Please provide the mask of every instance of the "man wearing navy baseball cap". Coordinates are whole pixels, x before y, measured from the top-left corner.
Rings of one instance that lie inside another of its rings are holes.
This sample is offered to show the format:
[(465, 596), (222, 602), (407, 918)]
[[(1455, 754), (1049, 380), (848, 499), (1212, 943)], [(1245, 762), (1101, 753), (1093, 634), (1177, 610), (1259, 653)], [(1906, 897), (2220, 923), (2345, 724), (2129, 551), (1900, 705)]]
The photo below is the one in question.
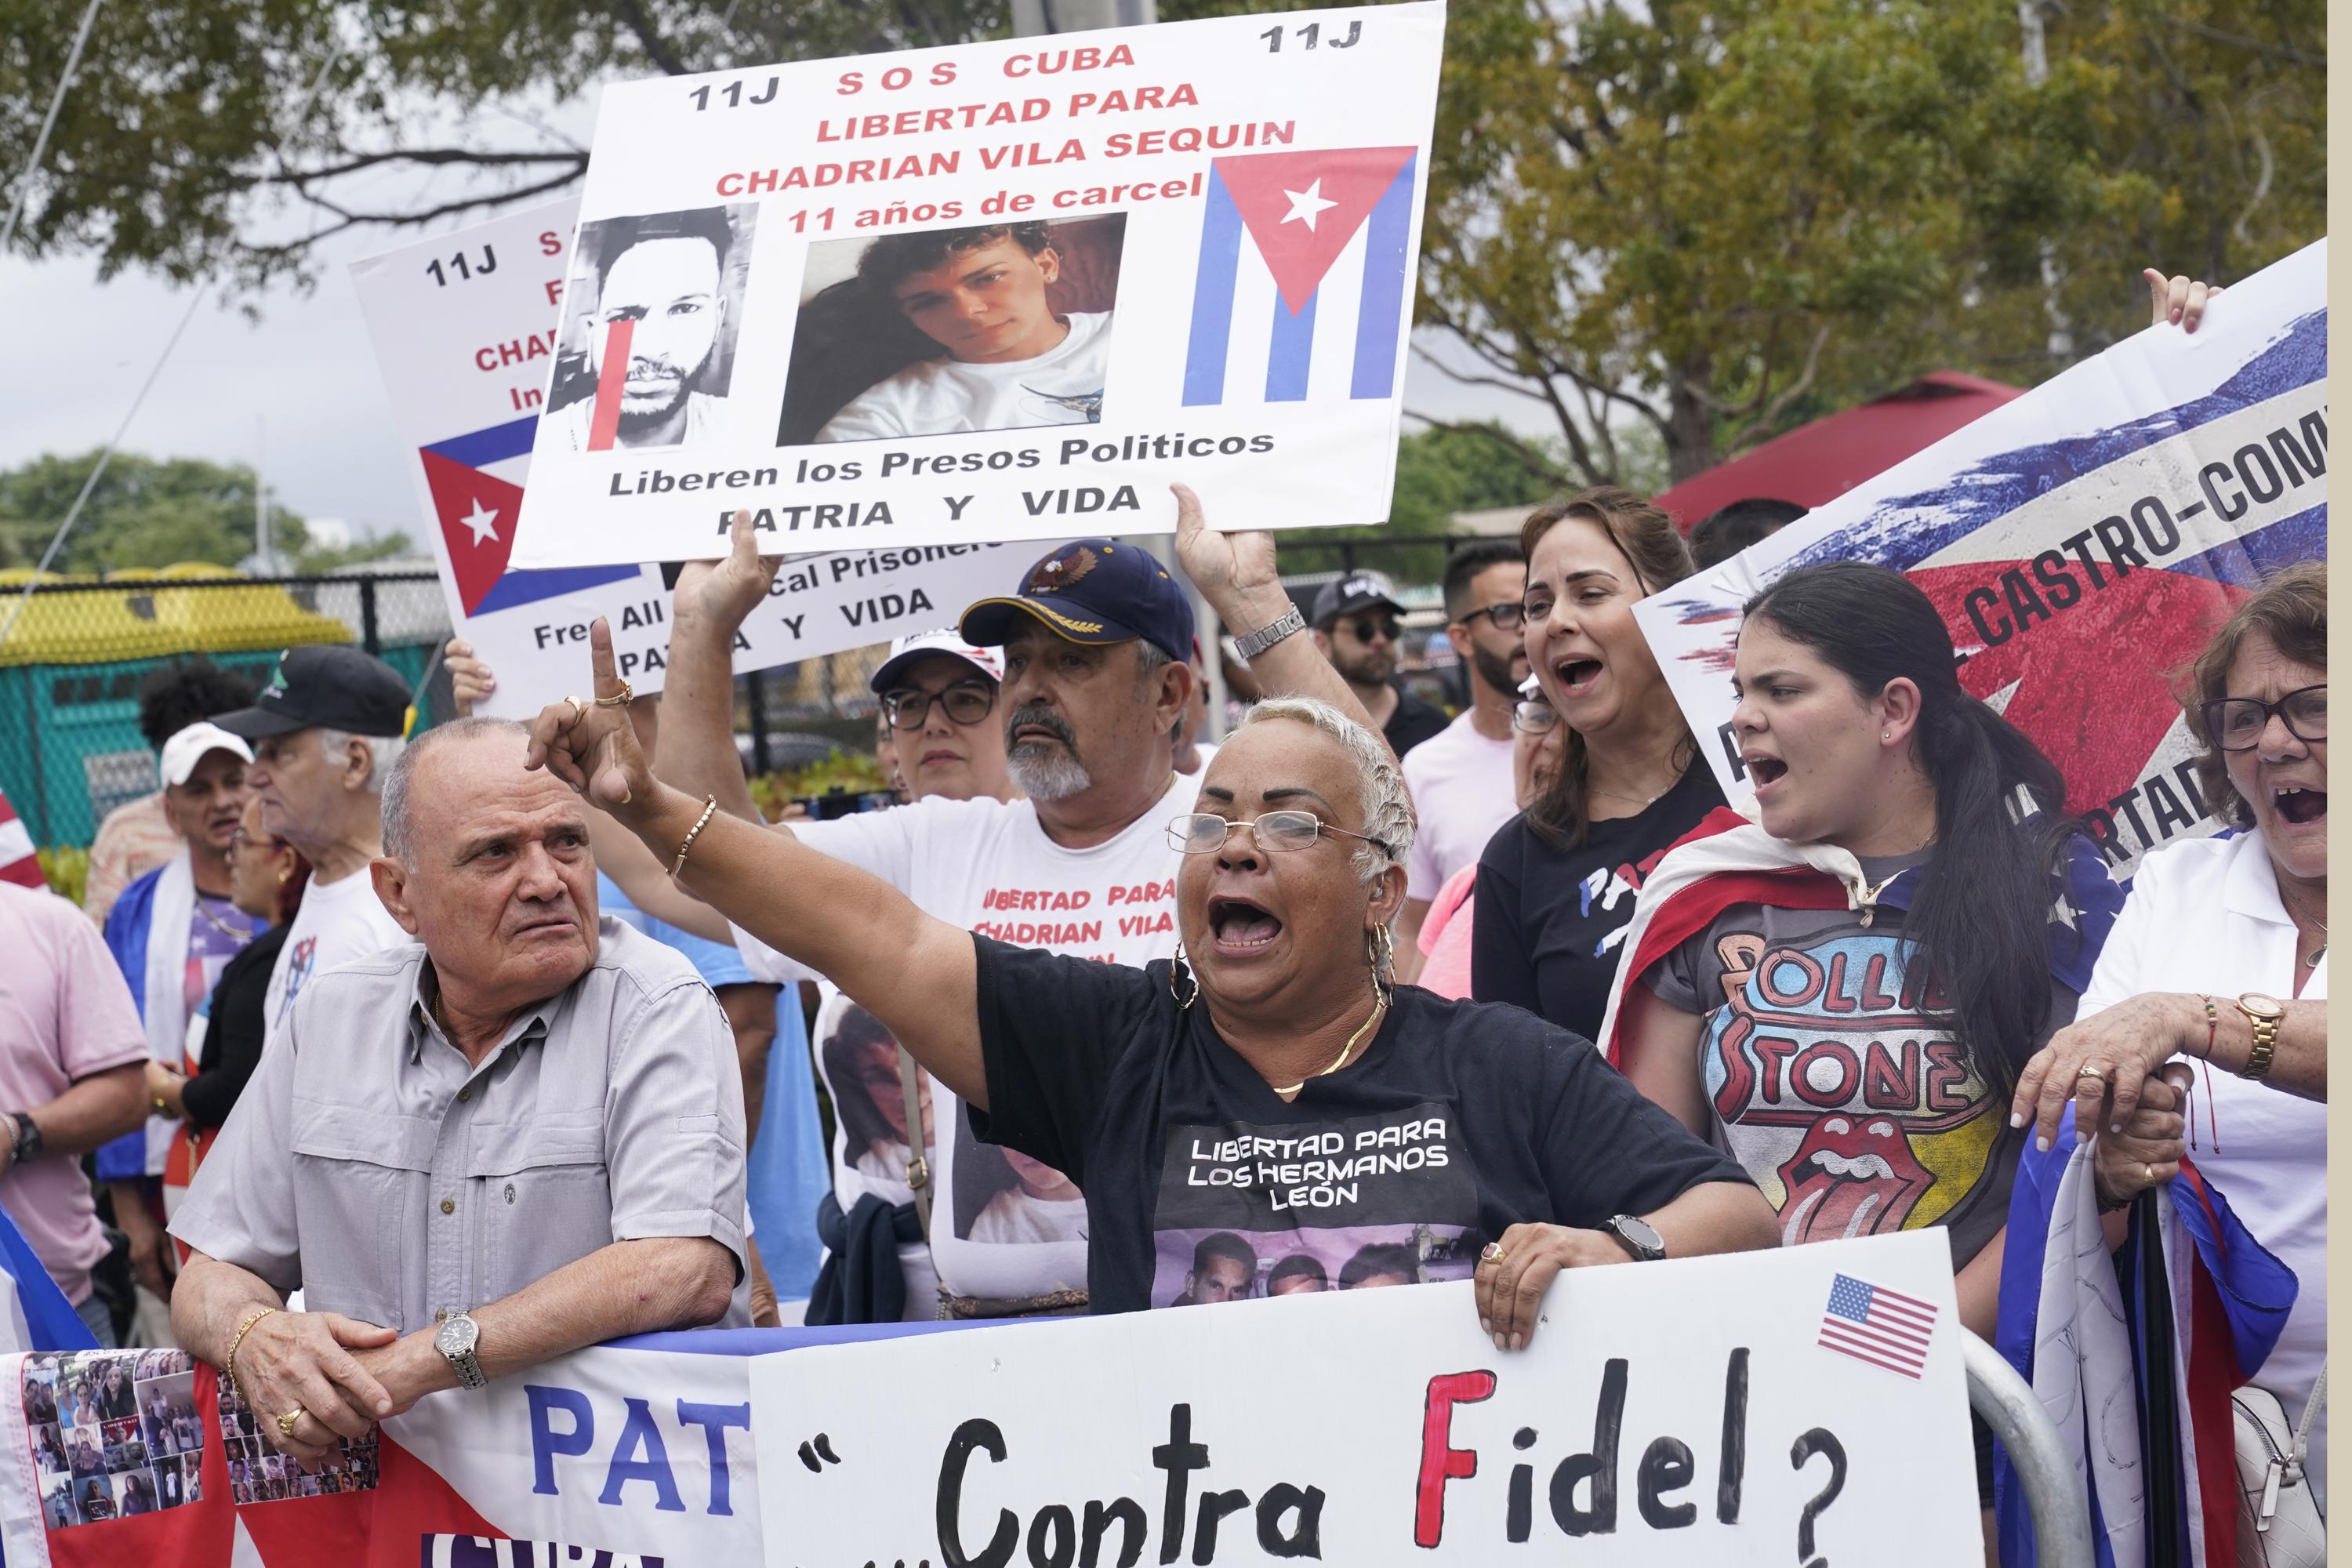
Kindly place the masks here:
[(300, 989), (317, 973), (411, 940), (377, 899), (368, 868), (382, 850), (381, 795), (412, 719), (408, 682), (386, 663), (356, 647), (325, 644), (288, 649), (252, 706), (216, 716), (213, 722), (254, 747), (247, 779), (262, 804), (265, 826), (300, 850), (314, 867), (312, 879), (273, 967), (265, 997), (265, 1047), (276, 1039)]
[[(971, 605), (958, 627), (968, 645), (1003, 650), (998, 707), (1013, 779), (1026, 798), (922, 799), (906, 807), (778, 828), (884, 879), (929, 913), (992, 939), (1133, 966), (1172, 956), (1178, 942), (1173, 893), (1181, 855), (1165, 836), (1170, 821), (1194, 809), (1200, 784), (1173, 771), (1171, 741), (1192, 695), (1193, 614), (1173, 570), (1139, 546), (1099, 537), (1059, 544), (1021, 570), (1003, 594)], [(901, 1289), (859, 1292), (858, 1321), (1069, 1311), (1087, 1300), (1085, 1200), (1061, 1173), (975, 1144), (951, 1090), (925, 1077), (938, 1148), (836, 1162), (836, 1213), (824, 1224), (831, 1249), (858, 1257), (863, 1237), (891, 1235), (888, 1210), (922, 1210), (928, 1253), (900, 1227)], [(759, 560), (748, 520), (740, 513), (730, 559), (688, 565), (677, 581), (667, 669), (667, 721), (655, 767), (663, 781), (756, 822), (732, 742), (731, 651), (737, 627), (766, 598), (777, 563)], [(1276, 578), (1270, 536), (1208, 534), (1191, 493), (1180, 489), (1180, 551), (1191, 541), (1193, 580), (1256, 658), (1269, 695), (1303, 694), (1348, 704), (1348, 689), (1313, 650)], [(785, 984), (817, 976), (738, 927), (736, 942), (756, 975)], [(857, 1278), (874, 1284), (884, 1273), (860, 1266)]]

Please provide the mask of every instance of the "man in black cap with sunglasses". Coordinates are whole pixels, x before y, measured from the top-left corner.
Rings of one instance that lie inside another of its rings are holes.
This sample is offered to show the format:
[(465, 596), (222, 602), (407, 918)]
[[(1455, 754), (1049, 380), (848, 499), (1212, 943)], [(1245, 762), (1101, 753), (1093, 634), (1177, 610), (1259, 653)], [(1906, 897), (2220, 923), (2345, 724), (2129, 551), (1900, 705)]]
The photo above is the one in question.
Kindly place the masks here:
[(1444, 731), (1450, 721), (1443, 710), (1410, 694), (1393, 682), (1400, 649), (1402, 608), (1386, 574), (1360, 569), (1342, 575), (1318, 589), (1309, 620), (1316, 645), (1346, 682), (1401, 760), (1412, 748)]

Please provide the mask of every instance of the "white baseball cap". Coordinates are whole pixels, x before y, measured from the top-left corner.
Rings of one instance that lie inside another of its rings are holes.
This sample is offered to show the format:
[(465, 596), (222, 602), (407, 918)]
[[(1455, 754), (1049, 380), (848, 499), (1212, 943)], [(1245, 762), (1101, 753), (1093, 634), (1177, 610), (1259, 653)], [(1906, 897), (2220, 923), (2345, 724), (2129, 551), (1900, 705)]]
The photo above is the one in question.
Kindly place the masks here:
[(226, 752), (250, 764), (254, 757), (246, 741), (210, 721), (200, 721), (177, 731), (165, 742), (161, 752), (161, 770), (166, 787), (185, 784), (205, 754), (215, 750)]
[(870, 677), (869, 687), (877, 695), (891, 689), (903, 670), (916, 660), (938, 653), (962, 659), (992, 681), (1002, 684), (1003, 668), (1000, 649), (973, 647), (954, 628), (943, 628), (898, 637), (892, 641), (890, 654)]

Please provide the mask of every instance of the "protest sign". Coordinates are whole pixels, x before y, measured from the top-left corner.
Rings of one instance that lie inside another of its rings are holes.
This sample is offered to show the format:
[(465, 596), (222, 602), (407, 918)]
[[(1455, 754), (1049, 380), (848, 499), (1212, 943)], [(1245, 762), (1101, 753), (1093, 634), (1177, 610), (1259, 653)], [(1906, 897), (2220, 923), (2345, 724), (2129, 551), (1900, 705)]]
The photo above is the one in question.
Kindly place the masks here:
[(1866, 560), (1904, 571), (1942, 611), (1962, 660), (1960, 681), (2031, 736), (2067, 776), (2070, 810), (2083, 814), (2117, 877), (2127, 876), (2148, 850), (2175, 838), (2214, 831), (2194, 782), (2193, 744), (2172, 684), (2233, 607), (2270, 572), (2326, 554), (2326, 395), (2324, 240), (2228, 289), (2196, 333), (2155, 327), (2042, 384), (1717, 566), (1642, 602), (1634, 614), (1728, 799), (1752, 799), (1730, 729), (1730, 683), (1741, 605), (1766, 584), (1792, 568), (1834, 560)]
[(1355, 1565), (1555, 1562), (1571, 1539), (1578, 1562), (1656, 1565), (1789, 1561), (1813, 1568), (1886, 1560), (1895, 1542), (1909, 1568), (1972, 1568), (1983, 1560), (1949, 1247), (1939, 1234), (1920, 1231), (1755, 1254), (1567, 1272), (1551, 1288), (1542, 1325), (1525, 1352), (1500, 1354), (1477, 1327), (1468, 1282), (1280, 1299), (808, 1351), (754, 1362), (751, 1394), (771, 1568), (822, 1563), (1244, 1563), (1301, 1556)]
[[(526, 719), (585, 681), (587, 626), (600, 614), (610, 618), (620, 670), (640, 694), (661, 689), (670, 628), (669, 575), (633, 553), (618, 563), (556, 570), (512, 569), (510, 559), (545, 381), (563, 378), (555, 325), (572, 262), (575, 200), (533, 208), (354, 263), (352, 277), (379, 354), (454, 626), (499, 676), (498, 689), (479, 707), (490, 715)], [(738, 670), (763, 668), (951, 624), (972, 598), (1006, 590), (1046, 545), (1003, 547), (986, 542), (903, 549), (896, 540), (873, 540), (894, 547), (794, 558), (780, 574), (767, 603), (746, 621), (734, 650)]]
[(549, 1568), (570, 1562), (622, 1567), (758, 1563), (761, 1552), (761, 1500), (750, 1427), (748, 1370), (753, 1354), (794, 1347), (928, 1332), (926, 1324), (827, 1330), (709, 1331), (650, 1335), (575, 1352), (475, 1390), (431, 1394), (309, 1477), (268, 1446), (257, 1416), (206, 1366), (175, 1349), (0, 1356), (0, 1548), (11, 1568), (110, 1568), (132, 1561), (192, 1568), (282, 1568), (327, 1563), (389, 1568)]
[(731, 510), (748, 507), (780, 546), (927, 545), (1172, 529), (1171, 479), (1192, 483), (1219, 527), (1380, 523), (1388, 514), (1444, 12), (1427, 3), (1254, 16), (973, 44), (615, 84), (605, 88), (581, 208), (581, 260), (567, 295), (514, 563), (539, 569), (720, 553)]

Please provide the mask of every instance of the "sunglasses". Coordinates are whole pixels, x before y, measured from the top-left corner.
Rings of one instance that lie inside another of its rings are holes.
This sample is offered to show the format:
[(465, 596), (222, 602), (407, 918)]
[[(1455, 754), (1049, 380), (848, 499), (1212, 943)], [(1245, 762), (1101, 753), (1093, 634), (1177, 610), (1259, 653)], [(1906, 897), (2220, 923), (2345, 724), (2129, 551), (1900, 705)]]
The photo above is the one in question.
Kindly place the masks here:
[(2290, 733), (2307, 742), (2324, 742), (2326, 739), (2326, 685), (2319, 684), (2287, 692), (2275, 704), (2251, 698), (2223, 698), (2204, 702), (2200, 709), (2207, 732), (2221, 750), (2233, 752), (2252, 750), (2259, 742), (2273, 713), (2282, 719)]
[(1560, 717), (1558, 711), (1549, 702), (1539, 700), (1523, 700), (1514, 706), (1513, 728), (1518, 731), (1533, 735), (1547, 733), (1558, 725)]
[(1368, 644), (1377, 639), (1384, 639), (1391, 643), (1397, 642), (1401, 635), (1401, 623), (1394, 618), (1376, 619), (1366, 617), (1347, 623), (1358, 641)]
[(1458, 624), (1467, 626), (1481, 616), (1487, 617), (1496, 630), (1507, 633), (1521, 630), (1526, 619), (1523, 603), (1510, 600), (1470, 611), (1459, 618)]
[(923, 729), (933, 703), (942, 705), (950, 721), (966, 728), (979, 723), (993, 710), (997, 690), (995, 685), (983, 679), (957, 681), (935, 695), (909, 688), (885, 693), (879, 700), (891, 724), (900, 731), (914, 731)]
[(1343, 836), (1370, 843), (1386, 854), (1393, 854), (1386, 841), (1327, 824), (1311, 813), (1303, 811), (1277, 811), (1264, 814), (1254, 822), (1234, 821), (1212, 814), (1184, 814), (1172, 818), (1166, 831), (1171, 847), (1184, 854), (1213, 853), (1223, 848), (1234, 830), (1249, 827), (1259, 848), (1270, 852), (1296, 851), (1310, 847), (1325, 834)]

